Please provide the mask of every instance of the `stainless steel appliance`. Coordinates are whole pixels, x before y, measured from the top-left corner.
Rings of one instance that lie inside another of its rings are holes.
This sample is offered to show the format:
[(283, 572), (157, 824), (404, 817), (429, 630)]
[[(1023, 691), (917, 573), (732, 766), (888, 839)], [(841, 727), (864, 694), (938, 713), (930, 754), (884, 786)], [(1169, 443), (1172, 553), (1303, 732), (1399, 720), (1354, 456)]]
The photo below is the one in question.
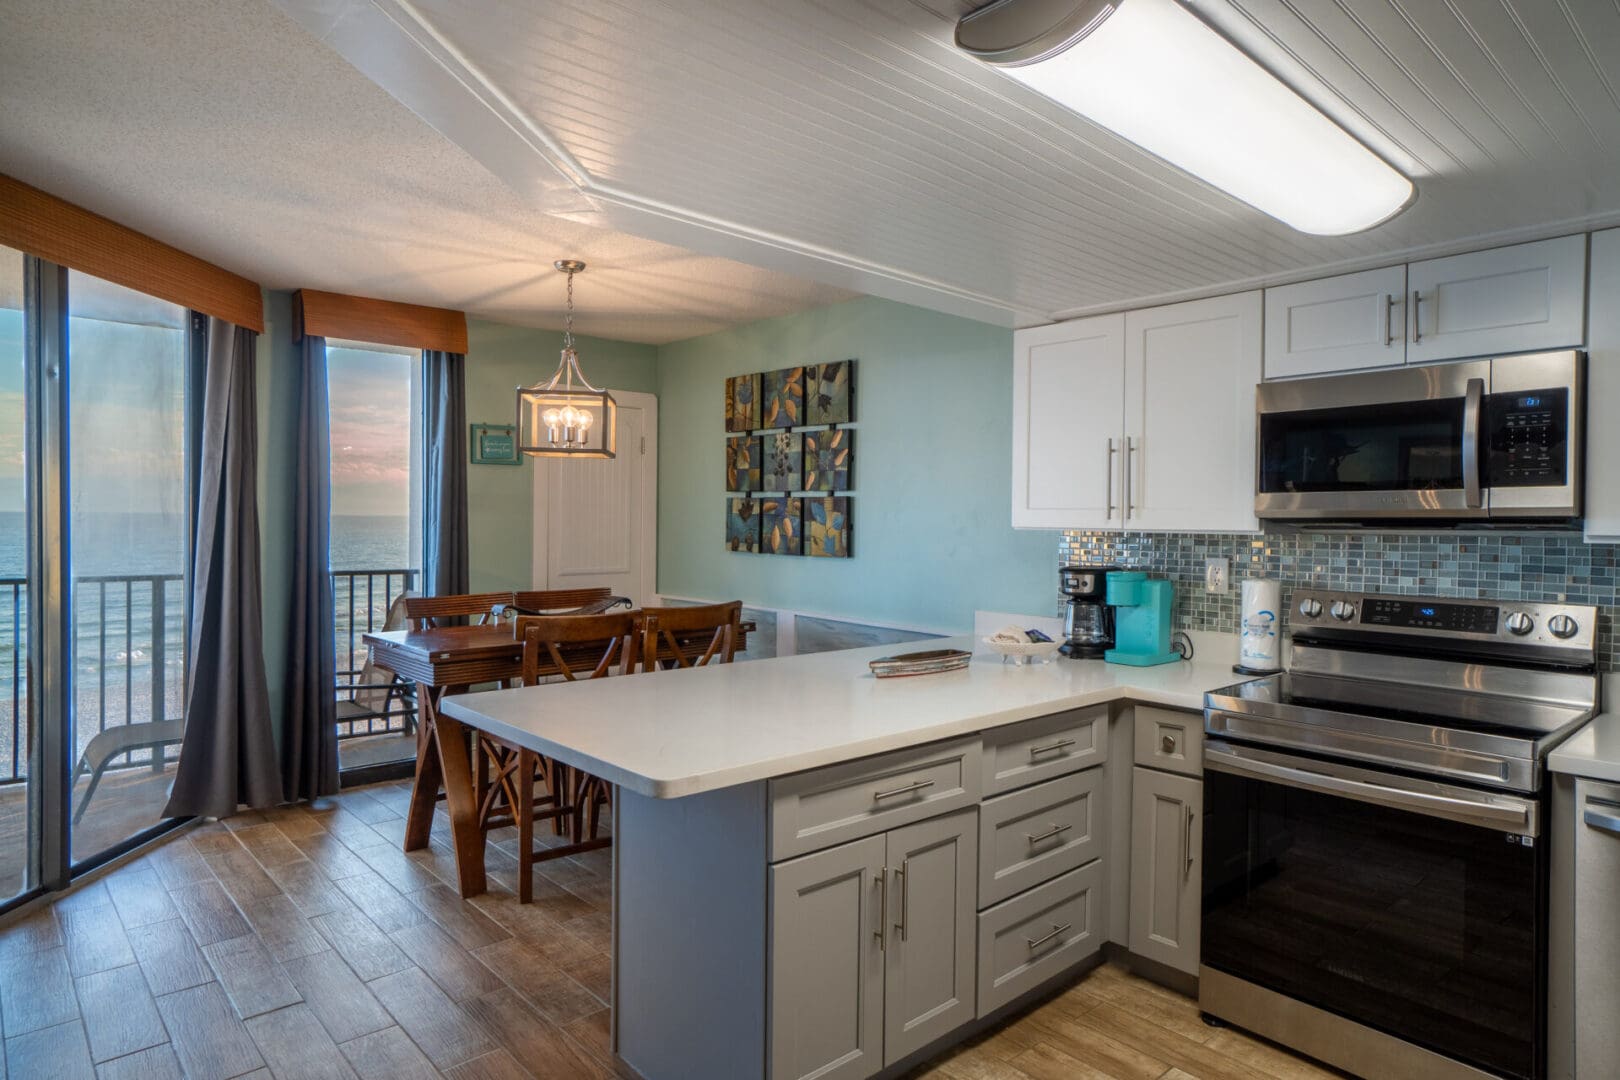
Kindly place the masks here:
[(1205, 810), (1200, 1006), (1212, 1014), (1364, 1077), (1544, 1077), (1546, 1068), (1546, 986), (1548, 906), (1546, 754), (1598, 709), (1597, 610), (1591, 606), (1421, 598), (1305, 589), (1290, 598), (1292, 648), (1288, 671), (1206, 695)]
[(1066, 566), (1060, 569), (1060, 590), (1065, 597), (1064, 628), (1065, 643), (1059, 651), (1071, 658), (1100, 658), (1115, 645), (1115, 611), (1106, 601), (1106, 580), (1109, 573), (1117, 571), (1118, 567)]
[(1553, 523), (1578, 518), (1582, 512), (1585, 355), (1574, 350), (1454, 363), (1403, 367), (1360, 374), (1268, 382), (1257, 389), (1257, 517), (1273, 521), (1359, 522), (1416, 519), (1455, 523)]

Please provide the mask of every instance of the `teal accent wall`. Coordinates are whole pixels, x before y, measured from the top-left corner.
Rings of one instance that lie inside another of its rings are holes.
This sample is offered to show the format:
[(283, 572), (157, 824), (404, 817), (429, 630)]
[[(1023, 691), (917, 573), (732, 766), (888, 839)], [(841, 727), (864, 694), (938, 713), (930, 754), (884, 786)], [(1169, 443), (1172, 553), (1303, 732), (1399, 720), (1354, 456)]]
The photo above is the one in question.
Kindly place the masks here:
[[(534, 462), (526, 458), (521, 465), (468, 465), (471, 587), (476, 591), (532, 587)], [(467, 423), (511, 424), (516, 416), (516, 388), (549, 378), (556, 366), (561, 349), (562, 333), (507, 325), (469, 317), (469, 350), (466, 368)], [(645, 345), (582, 337), (575, 339), (583, 370), (594, 384), (613, 390), (653, 393), (657, 388), (657, 347)]]
[[(1012, 334), (1004, 328), (874, 298), (862, 298), (659, 347), (657, 364), (660, 432), (658, 590), (666, 595), (718, 599), (946, 630), (969, 630), (975, 609), (1047, 612), (1055, 607), (1056, 578), (1052, 562), (1057, 532), (1012, 530), (1010, 523)], [(852, 357), (858, 359), (852, 559), (796, 558), (731, 552), (724, 548), (724, 379), (731, 375)]]

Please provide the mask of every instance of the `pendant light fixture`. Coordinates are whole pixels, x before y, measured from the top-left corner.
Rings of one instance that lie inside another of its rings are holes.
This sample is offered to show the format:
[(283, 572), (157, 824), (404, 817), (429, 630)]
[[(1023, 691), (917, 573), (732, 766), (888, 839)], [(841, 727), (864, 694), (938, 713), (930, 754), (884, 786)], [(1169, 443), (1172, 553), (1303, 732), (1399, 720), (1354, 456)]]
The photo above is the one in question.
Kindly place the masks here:
[(569, 259), (555, 261), (554, 267), (567, 275), (565, 329), (560, 361), (555, 373), (547, 382), (517, 389), (519, 450), (526, 455), (541, 457), (610, 458), (616, 457), (616, 404), (611, 394), (592, 385), (581, 372), (572, 330), (574, 306), (573, 295), (574, 275), (585, 270), (585, 262)]
[(1044, 95), (1213, 186), (1300, 231), (1317, 235), (1342, 235), (1366, 230), (1400, 213), (1416, 196), (1412, 182), (1193, 14), (1182, 0), (997, 0), (961, 18), (956, 29), (957, 46)]

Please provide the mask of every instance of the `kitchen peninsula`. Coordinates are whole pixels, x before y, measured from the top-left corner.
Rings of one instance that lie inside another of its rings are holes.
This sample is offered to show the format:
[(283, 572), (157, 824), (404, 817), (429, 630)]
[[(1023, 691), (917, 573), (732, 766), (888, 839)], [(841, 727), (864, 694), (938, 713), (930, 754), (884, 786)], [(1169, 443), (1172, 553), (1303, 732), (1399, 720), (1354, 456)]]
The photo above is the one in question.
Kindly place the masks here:
[[(1194, 660), (1141, 669), (1080, 660), (1017, 668), (983, 653), (961, 672), (878, 681), (866, 666), (891, 646), (446, 698), (440, 719), (489, 731), (616, 784), (613, 1017), (615, 1051), (648, 1078), (857, 1076), (893, 1075), (1095, 963), (1104, 942), (1141, 943), (1140, 955), (1196, 972), (1198, 799), (1133, 801), (1132, 765), (1152, 764), (1166, 781), (1196, 790), (1204, 692), (1234, 682), (1235, 637), (1200, 633)], [(1132, 891), (1153, 887), (1131, 865), (1162, 869), (1159, 896), (1145, 907)], [(1173, 821), (1158, 831), (1139, 822), (1174, 804)], [(969, 638), (939, 642), (972, 649)]]

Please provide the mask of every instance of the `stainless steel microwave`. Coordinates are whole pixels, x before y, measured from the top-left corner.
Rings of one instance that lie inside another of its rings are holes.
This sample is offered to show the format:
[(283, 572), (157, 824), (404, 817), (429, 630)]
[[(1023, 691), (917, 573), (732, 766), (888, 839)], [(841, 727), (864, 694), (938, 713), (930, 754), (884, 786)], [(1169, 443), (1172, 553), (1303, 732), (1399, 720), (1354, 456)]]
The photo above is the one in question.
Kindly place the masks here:
[(1575, 350), (1263, 383), (1257, 388), (1257, 517), (1273, 521), (1368, 523), (1420, 519), (1442, 523), (1545, 524), (1581, 517), (1582, 506), (1586, 357)]

